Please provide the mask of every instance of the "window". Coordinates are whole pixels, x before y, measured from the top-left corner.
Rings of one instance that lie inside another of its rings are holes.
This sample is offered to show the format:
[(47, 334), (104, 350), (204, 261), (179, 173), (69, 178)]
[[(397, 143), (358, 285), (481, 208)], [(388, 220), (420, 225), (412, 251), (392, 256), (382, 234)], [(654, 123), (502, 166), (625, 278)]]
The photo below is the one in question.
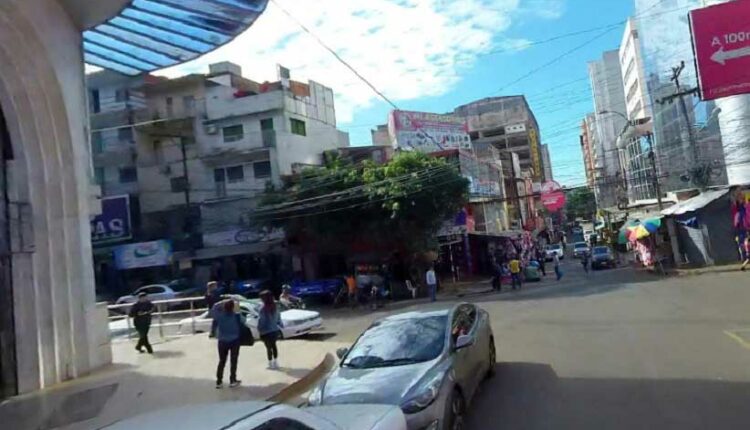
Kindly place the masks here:
[(235, 166), (226, 168), (226, 176), (229, 183), (244, 181), (244, 170), (243, 166)]
[(244, 131), (243, 127), (240, 123), (239, 125), (235, 125), (222, 128), (223, 139), (225, 143), (235, 142), (243, 139), (244, 135)]
[(173, 98), (171, 97), (166, 97), (165, 101), (166, 107), (166, 115), (170, 118), (173, 114)]
[(104, 185), (105, 173), (104, 168), (100, 167), (96, 167), (94, 170), (94, 178), (95, 184), (100, 185), (100, 186)]
[(227, 182), (232, 183), (240, 182), (244, 181), (244, 167), (241, 165), (237, 166), (233, 166), (224, 168), (220, 168), (214, 169), (214, 181), (218, 184)]
[(120, 168), (119, 173), (119, 183), (130, 183), (137, 182), (137, 171), (135, 167), (126, 167), (124, 168)]
[(225, 169), (221, 168), (217, 168), (219, 169), (214, 169), (214, 181), (217, 183), (222, 183), (226, 181)]
[(471, 305), (460, 305), (453, 317), (451, 334), (454, 344), (460, 335), (470, 335), (476, 321), (476, 308)]
[(103, 150), (103, 139), (101, 131), (93, 131), (92, 134), (91, 138), (92, 150), (94, 154), (100, 154)]
[(94, 89), (92, 90), (91, 91), (91, 108), (93, 113), (98, 113), (101, 111), (100, 98), (100, 94), (98, 89)]
[(127, 128), (122, 128), (118, 129), (118, 139), (121, 141), (133, 142), (133, 131), (132, 127), (125, 127)]
[(305, 122), (297, 119), (291, 118), (293, 119), (290, 119), (291, 128), (291, 132), (298, 135), (302, 136), (306, 136), (306, 126)]
[(271, 130), (274, 130), (273, 118), (267, 118), (260, 120), (261, 131)]
[(188, 95), (183, 97), (183, 101), (184, 109), (185, 109), (187, 113), (191, 113), (194, 111), (195, 107), (195, 99), (193, 95)]
[(280, 417), (282, 418), (274, 418), (254, 428), (253, 430), (313, 430), (313, 429), (302, 423), (298, 421), (287, 418)]
[(271, 177), (271, 165), (270, 161), (263, 161), (261, 162), (255, 162), (253, 165), (254, 176), (256, 179), (267, 178)]
[(129, 89), (125, 88), (126, 89), (120, 89), (116, 90), (115, 95), (115, 101), (118, 102), (125, 102), (129, 101), (130, 97)]

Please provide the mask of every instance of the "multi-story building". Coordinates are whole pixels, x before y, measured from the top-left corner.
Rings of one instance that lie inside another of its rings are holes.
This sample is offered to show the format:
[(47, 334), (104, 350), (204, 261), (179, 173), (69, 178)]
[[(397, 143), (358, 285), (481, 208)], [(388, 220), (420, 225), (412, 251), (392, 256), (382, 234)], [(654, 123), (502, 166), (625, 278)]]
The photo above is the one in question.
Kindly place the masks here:
[(457, 107), (454, 111), (455, 115), (466, 118), (469, 132), (472, 142), (479, 143), (490, 143), (502, 152), (512, 152), (518, 154), (520, 165), (522, 172), (527, 173), (532, 180), (539, 182), (544, 178), (544, 168), (538, 123), (524, 96), (508, 96), (487, 98)]
[(586, 115), (581, 124), (581, 134), (579, 137), (580, 141), (585, 173), (588, 187), (595, 189), (596, 172), (594, 165), (594, 159), (592, 147), (594, 124), (595, 118), (593, 113), (591, 113)]
[(617, 145), (618, 139), (627, 124), (626, 106), (619, 55), (618, 51), (612, 50), (603, 53), (601, 60), (589, 62), (588, 67), (593, 95), (594, 107), (594, 138), (591, 143), (596, 174), (595, 181), (595, 192), (597, 196), (597, 203), (600, 208), (616, 207), (621, 198), (618, 189), (622, 179), (621, 166)]
[(553, 180), (553, 175), (551, 159), (549, 149), (549, 144), (542, 144), (542, 161), (544, 173), (544, 181), (549, 181)]
[[(208, 74), (192, 74), (172, 79), (150, 77), (131, 86), (130, 98), (138, 101), (125, 116), (132, 127), (121, 127), (117, 130), (128, 130), (127, 157), (121, 157), (126, 164), (119, 166), (121, 178), (123, 169), (129, 169), (127, 192), (137, 196), (140, 230), (132, 239), (137, 242), (169, 239), (175, 252), (174, 260), (181, 262), (179, 267), (189, 267), (199, 282), (218, 273), (227, 280), (260, 275), (248, 272), (256, 259), (240, 260), (248, 256), (266, 251), (283, 240), (283, 233), (275, 231), (255, 231), (250, 227), (249, 216), (258, 203), (258, 196), (268, 188), (281, 186), (283, 176), (292, 175), (303, 167), (323, 164), (324, 152), (349, 146), (348, 135), (337, 129), (332, 89), (312, 81), (304, 83), (281, 77), (277, 82), (259, 83), (243, 77), (240, 67), (229, 62), (210, 65)], [(123, 192), (121, 185), (115, 192)]]
[(642, 119), (651, 117), (651, 106), (646, 79), (641, 43), (637, 26), (637, 21), (631, 17), (626, 22), (625, 28), (621, 44), (618, 53), (620, 61), (620, 66), (626, 105), (626, 115), (631, 120)]

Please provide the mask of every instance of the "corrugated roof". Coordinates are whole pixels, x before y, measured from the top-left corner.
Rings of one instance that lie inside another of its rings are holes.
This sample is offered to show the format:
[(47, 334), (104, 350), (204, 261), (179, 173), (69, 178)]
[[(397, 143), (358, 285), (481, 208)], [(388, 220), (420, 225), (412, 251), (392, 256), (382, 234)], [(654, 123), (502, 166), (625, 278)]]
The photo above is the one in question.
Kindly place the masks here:
[(97, 26), (83, 32), (84, 60), (89, 64), (129, 75), (136, 75), (180, 64), (192, 60), (229, 42), (250, 27), (266, 8), (268, 0), (133, 0), (120, 14)]
[(722, 197), (728, 193), (730, 189), (721, 189), (719, 190), (713, 190), (707, 191), (687, 200), (680, 202), (673, 206), (662, 211), (662, 215), (680, 215), (700, 209), (704, 207), (717, 199)]

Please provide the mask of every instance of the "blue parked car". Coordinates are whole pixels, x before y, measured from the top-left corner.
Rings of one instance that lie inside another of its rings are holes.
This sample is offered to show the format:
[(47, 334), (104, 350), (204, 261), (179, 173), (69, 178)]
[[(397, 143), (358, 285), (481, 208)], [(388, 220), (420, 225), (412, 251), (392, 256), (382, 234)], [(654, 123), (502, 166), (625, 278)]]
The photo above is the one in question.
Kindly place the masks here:
[(235, 282), (232, 292), (234, 294), (238, 294), (248, 298), (257, 298), (263, 290), (270, 289), (271, 287), (269, 279), (250, 279), (246, 280), (242, 280)]
[(291, 294), (301, 298), (320, 298), (330, 300), (334, 300), (343, 284), (342, 279), (323, 279), (325, 280), (302, 281), (296, 280), (291, 283)]

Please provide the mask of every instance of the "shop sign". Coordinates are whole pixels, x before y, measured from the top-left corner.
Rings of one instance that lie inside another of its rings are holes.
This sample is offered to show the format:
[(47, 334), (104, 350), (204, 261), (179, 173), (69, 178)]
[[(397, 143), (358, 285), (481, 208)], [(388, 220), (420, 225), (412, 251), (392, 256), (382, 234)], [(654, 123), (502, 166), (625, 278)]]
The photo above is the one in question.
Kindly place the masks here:
[(541, 197), (542, 203), (549, 212), (559, 212), (565, 205), (566, 201), (566, 197), (559, 184), (554, 181), (548, 181), (542, 184)]
[(114, 248), (114, 257), (116, 267), (121, 270), (140, 268), (164, 266), (171, 264), (172, 254), (172, 243), (168, 240), (156, 240), (158, 241), (145, 242), (123, 245)]
[(132, 239), (130, 209), (130, 199), (129, 195), (114, 196), (101, 198), (102, 213), (91, 220), (91, 236), (92, 244), (96, 245), (121, 241)]

